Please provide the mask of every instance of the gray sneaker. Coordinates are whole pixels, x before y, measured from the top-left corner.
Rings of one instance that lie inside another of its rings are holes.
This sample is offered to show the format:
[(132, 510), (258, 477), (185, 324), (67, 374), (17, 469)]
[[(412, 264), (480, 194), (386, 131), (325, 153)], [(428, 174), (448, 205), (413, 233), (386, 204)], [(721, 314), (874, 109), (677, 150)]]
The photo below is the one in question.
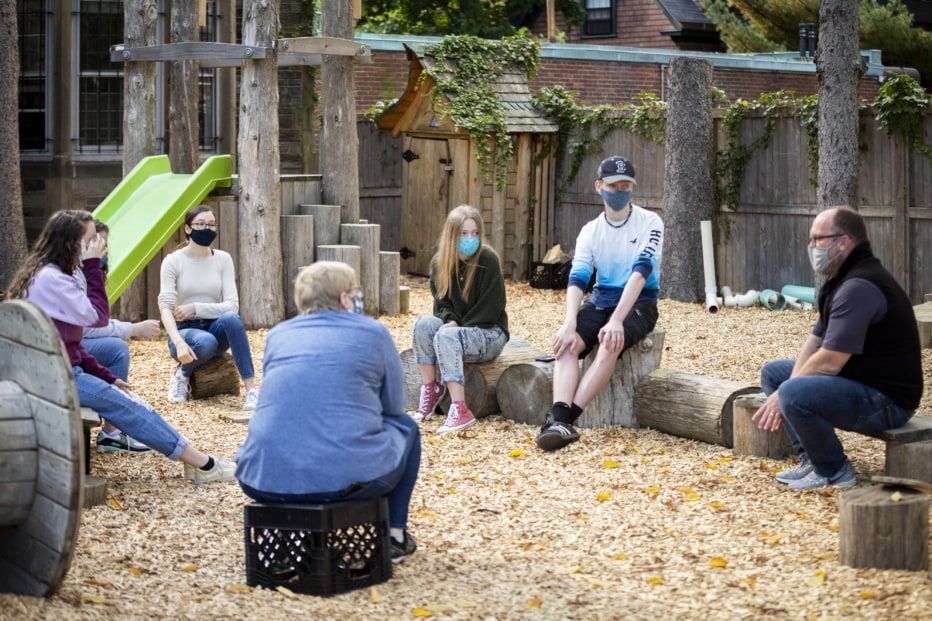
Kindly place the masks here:
[(797, 481), (806, 477), (813, 471), (813, 467), (807, 455), (803, 455), (798, 466), (792, 469), (779, 472), (775, 475), (776, 480), (784, 484), (788, 484), (793, 481)]
[(834, 475), (827, 477), (820, 475), (814, 469), (804, 478), (794, 481), (790, 481), (788, 484), (791, 489), (800, 490), (809, 490), (830, 487), (845, 488), (851, 487), (857, 484), (857, 480), (850, 462), (846, 462), (844, 467)]

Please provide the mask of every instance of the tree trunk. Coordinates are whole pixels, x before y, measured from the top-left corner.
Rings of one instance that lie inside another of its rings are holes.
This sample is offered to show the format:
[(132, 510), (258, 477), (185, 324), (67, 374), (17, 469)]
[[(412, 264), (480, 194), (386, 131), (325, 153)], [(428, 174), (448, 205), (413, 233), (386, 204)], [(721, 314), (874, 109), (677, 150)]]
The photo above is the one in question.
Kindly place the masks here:
[(693, 58), (681, 57), (670, 60), (670, 85), (666, 135), (664, 187), (663, 193), (665, 240), (664, 246), (662, 290), (665, 297), (684, 302), (696, 302), (703, 299), (704, 284), (700, 224), (701, 220), (711, 220), (713, 215), (713, 178), (714, 146), (712, 128), (712, 65), (709, 61)]
[(858, 140), (859, 129), (858, 86), (863, 69), (859, 48), (859, 0), (822, 0), (820, 7), (818, 47), (816, 53), (816, 65), (819, 84), (819, 121), (818, 208), (820, 212), (837, 205), (848, 205), (856, 209), (858, 205), (858, 167), (859, 163)]
[[(169, 82), (169, 155), (173, 173), (189, 174), (194, 172), (198, 166), (199, 139), (198, 100), (198, 84), (199, 62), (191, 60), (167, 63)], [(173, 0), (170, 21), (170, 39), (171, 43), (186, 42), (195, 42), (199, 40), (198, 17), (198, 0)]]
[(247, 329), (269, 328), (282, 319), (285, 313), (281, 278), (282, 264), (281, 237), (280, 170), (277, 55), (273, 45), (279, 31), (279, 0), (245, 0), (243, 7), (243, 45), (268, 48), (266, 59), (244, 60), (241, 79), (239, 146), (240, 195), (239, 270), (238, 286), (240, 299), (246, 301), (239, 310)]
[(22, 193), (19, 155), (18, 84), (20, 70), (18, 46), (10, 43), (18, 40), (17, 15), (17, 3), (13, 0), (0, 0), (0, 31), (8, 43), (0, 52), (0, 80), (9, 86), (0, 89), (0, 117), (6, 120), (0, 124), (0, 187), (4, 188), (3, 197), (0, 201), (0, 257), (0, 292), (5, 291), (10, 280), (24, 259), (26, 252), (26, 239), (22, 203)]
[[(140, 160), (156, 153), (156, 116), (155, 85), (156, 65), (152, 62), (125, 62), (124, 67), (123, 160), (122, 165), (123, 176), (127, 175)], [(130, 48), (157, 44), (158, 9), (156, 0), (128, 0), (125, 5), (124, 21), (125, 45)], [(121, 296), (119, 302), (119, 316), (126, 321), (139, 321), (146, 317), (147, 270), (143, 270)]]
[[(341, 223), (357, 224), (359, 217), (358, 145), (354, 79), (354, 62), (351, 56), (325, 56), (321, 71), (322, 147), (321, 157), (326, 159), (321, 166), (323, 203), (341, 205)], [(352, 40), (354, 36), (354, 23), (351, 3), (344, 0), (321, 0), (321, 36), (341, 38)]]

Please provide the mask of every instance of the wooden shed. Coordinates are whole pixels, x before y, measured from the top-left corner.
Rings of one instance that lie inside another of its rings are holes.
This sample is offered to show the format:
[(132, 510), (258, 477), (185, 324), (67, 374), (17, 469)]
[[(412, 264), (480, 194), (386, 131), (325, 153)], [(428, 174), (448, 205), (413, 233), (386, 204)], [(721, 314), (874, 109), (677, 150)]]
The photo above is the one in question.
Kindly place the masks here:
[[(541, 158), (544, 139), (558, 131), (558, 123), (533, 105), (526, 75), (520, 70), (505, 70), (491, 85), (505, 112), (505, 124), (511, 136), (514, 149), (502, 189), (480, 171), (475, 145), (468, 132), (458, 127), (454, 119), (435, 108), (432, 94), (437, 85), (424, 70), (434, 66), (434, 59), (424, 53), (425, 45), (405, 46), (409, 64), (409, 80), (404, 94), (377, 119), (378, 126), (404, 138), (401, 156), (404, 160), (402, 179), (401, 251), (405, 258), (403, 268), (407, 273), (427, 275), (446, 214), (460, 204), (470, 204), (482, 212), (486, 240), (500, 254), (505, 278), (527, 280), (530, 263), (541, 259), (554, 242), (554, 158), (549, 154)], [(456, 71), (447, 60), (447, 71)]]

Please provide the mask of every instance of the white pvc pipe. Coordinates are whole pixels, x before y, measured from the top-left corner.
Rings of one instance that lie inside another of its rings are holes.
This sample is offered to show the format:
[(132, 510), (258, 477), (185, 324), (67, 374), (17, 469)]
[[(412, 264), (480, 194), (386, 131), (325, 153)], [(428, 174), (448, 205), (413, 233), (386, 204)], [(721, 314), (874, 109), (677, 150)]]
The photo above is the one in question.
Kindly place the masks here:
[(705, 220), (700, 222), (705, 282), (706, 308), (711, 313), (716, 313), (718, 310), (719, 302), (716, 293), (714, 255), (712, 232), (712, 225), (711, 221)]
[(725, 306), (732, 307), (746, 307), (754, 305), (758, 300), (760, 292), (752, 289), (742, 295), (734, 295), (730, 287), (726, 286), (722, 286), (722, 291)]

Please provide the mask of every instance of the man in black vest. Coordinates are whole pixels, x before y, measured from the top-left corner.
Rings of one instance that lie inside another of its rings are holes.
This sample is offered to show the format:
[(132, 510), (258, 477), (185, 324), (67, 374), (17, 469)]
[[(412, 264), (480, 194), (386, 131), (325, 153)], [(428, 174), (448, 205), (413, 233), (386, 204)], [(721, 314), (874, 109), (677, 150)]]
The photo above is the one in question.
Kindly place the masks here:
[(831, 487), (850, 487), (858, 482), (834, 428), (870, 434), (904, 425), (920, 403), (923, 383), (919, 334), (911, 303), (906, 293), (872, 253), (862, 216), (846, 206), (826, 210), (816, 217), (810, 230), (808, 253), (814, 270), (829, 277), (818, 295), (819, 317), (795, 361), (783, 360), (768, 363), (761, 372), (761, 384), (768, 397), (764, 405), (752, 416), (760, 428), (775, 431), (783, 425), (800, 459), (799, 467), (776, 474), (777, 480), (797, 490)]

